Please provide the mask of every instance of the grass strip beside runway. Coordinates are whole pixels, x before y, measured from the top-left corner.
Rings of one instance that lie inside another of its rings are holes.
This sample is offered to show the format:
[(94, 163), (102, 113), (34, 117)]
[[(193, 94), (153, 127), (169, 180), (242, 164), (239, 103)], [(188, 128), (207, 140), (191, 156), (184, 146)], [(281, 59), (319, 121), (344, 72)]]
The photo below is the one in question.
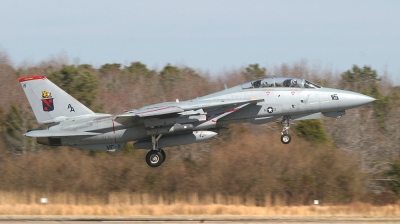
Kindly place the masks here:
[(45, 215), (68, 216), (138, 216), (144, 215), (149, 216), (193, 215), (226, 215), (241, 216), (245, 215), (260, 216), (294, 216), (317, 217), (329, 216), (348, 217), (354, 216), (377, 217), (400, 217), (400, 205), (373, 206), (363, 203), (354, 203), (349, 205), (333, 206), (279, 206), (263, 207), (236, 205), (220, 205), (216, 204), (208, 205), (192, 205), (184, 204), (162, 205), (74, 205), (52, 204), (28, 204), (0, 205), (0, 216), (15, 215)]

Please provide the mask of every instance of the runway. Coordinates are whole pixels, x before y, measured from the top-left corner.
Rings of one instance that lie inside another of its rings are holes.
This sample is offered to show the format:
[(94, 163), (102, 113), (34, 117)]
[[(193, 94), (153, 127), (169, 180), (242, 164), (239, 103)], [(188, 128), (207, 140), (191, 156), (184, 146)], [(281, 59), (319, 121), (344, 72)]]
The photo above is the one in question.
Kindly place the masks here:
[(383, 224), (400, 223), (400, 220), (378, 220), (371, 219), (349, 220), (327, 220), (305, 219), (279, 219), (253, 220), (255, 219), (247, 220), (186, 220), (176, 220), (170, 219), (172, 220), (0, 220), (0, 224), (61, 224), (59, 223), (68, 224), (126, 224), (139, 223), (148, 224), (152, 223), (185, 224), (201, 223), (214, 224), (230, 223), (239, 224), (261, 224), (265, 223), (278, 224), (290, 223), (305, 224), (325, 224), (329, 223), (338, 224), (364, 223), (373, 224)]

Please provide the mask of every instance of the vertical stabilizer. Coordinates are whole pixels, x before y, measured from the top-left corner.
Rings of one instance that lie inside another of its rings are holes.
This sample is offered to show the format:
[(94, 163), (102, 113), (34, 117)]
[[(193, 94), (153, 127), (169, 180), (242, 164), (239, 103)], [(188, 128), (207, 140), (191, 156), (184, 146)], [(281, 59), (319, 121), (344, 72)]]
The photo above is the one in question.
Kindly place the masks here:
[(44, 76), (31, 76), (27, 77), (22, 77), (18, 79), (26, 95), (34, 113), (39, 124), (56, 122), (62, 120), (63, 118), (79, 116), (84, 115), (93, 114), (95, 113), (53, 83)]

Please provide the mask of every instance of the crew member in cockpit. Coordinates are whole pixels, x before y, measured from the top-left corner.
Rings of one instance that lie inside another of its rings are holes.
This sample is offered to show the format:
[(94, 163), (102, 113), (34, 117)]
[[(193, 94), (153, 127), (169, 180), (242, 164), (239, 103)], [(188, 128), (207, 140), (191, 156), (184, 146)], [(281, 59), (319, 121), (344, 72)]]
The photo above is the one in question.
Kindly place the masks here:
[(288, 79), (284, 81), (283, 84), (284, 87), (298, 87), (297, 80), (295, 79)]
[(290, 87), (298, 87), (297, 80), (295, 79), (291, 79), (291, 83)]
[(252, 83), (252, 88), (260, 88), (261, 84), (261, 80), (257, 80)]

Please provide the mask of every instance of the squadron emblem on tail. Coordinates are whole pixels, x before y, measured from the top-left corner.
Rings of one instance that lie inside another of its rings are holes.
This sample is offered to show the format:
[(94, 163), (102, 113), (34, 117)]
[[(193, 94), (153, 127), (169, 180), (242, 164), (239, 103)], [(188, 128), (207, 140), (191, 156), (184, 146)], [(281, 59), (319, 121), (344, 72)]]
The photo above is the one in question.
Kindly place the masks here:
[(43, 90), (42, 93), (42, 99), (41, 99), (42, 101), (43, 111), (47, 112), (52, 111), (54, 110), (54, 106), (53, 102), (54, 98), (53, 99), (51, 93), (46, 90)]

